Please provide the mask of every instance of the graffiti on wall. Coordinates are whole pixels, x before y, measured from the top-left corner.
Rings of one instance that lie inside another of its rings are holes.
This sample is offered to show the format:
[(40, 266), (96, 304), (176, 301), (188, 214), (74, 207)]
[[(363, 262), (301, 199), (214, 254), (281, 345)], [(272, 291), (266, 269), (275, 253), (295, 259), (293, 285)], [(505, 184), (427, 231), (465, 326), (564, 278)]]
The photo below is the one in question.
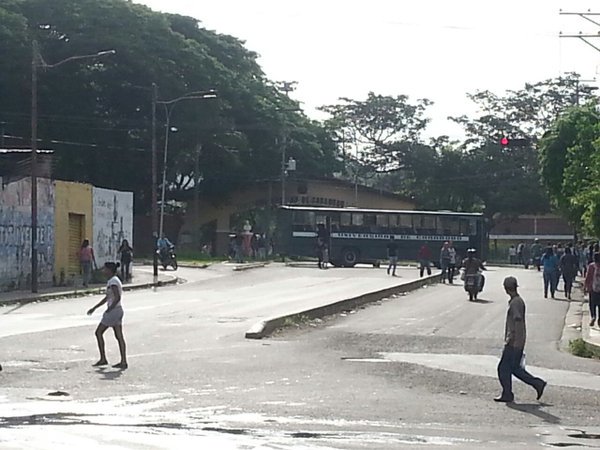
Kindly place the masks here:
[(133, 247), (133, 193), (127, 192), (122, 192), (98, 188), (93, 188), (93, 239), (94, 247), (97, 263), (101, 265), (108, 261), (113, 261), (117, 260), (117, 252), (123, 240), (126, 238)]
[[(0, 290), (25, 288), (30, 284), (31, 276), (31, 184), (29, 179), (23, 179), (0, 187)], [(53, 184), (47, 179), (38, 179), (38, 226), (37, 231), (38, 271), (38, 279), (41, 284), (48, 284), (52, 283), (54, 260), (54, 207), (55, 201)]]

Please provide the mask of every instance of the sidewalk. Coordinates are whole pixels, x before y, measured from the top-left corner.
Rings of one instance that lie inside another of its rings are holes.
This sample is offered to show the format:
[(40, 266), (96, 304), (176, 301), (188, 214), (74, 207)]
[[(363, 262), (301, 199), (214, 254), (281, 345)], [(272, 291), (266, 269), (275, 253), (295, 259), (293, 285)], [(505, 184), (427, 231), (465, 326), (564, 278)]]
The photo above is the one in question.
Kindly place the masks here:
[[(37, 293), (33, 293), (29, 291), (18, 291), (0, 292), (0, 307), (15, 304), (24, 304), (63, 298), (81, 297), (89, 295), (95, 295), (104, 293), (105, 289), (105, 284), (94, 284), (86, 288), (79, 286), (71, 286), (53, 287), (42, 289)], [(125, 291), (154, 287), (152, 269), (141, 269), (138, 265), (134, 270), (133, 281), (122, 285)], [(160, 272), (158, 278), (158, 286), (173, 284), (178, 283), (178, 278), (175, 272)]]
[(581, 304), (582, 310), (582, 321), (581, 328), (582, 338), (590, 345), (600, 350), (600, 327), (596, 323), (593, 328), (589, 326), (590, 320), (589, 302), (585, 301)]

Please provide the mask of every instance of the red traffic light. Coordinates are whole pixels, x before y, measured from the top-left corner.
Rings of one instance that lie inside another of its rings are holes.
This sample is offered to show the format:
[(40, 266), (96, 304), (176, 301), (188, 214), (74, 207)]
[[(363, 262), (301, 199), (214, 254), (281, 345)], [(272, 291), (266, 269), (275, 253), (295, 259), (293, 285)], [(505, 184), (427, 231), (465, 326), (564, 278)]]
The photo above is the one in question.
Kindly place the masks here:
[(505, 136), (500, 139), (500, 143), (502, 147), (508, 147), (512, 148), (521, 147), (527, 147), (531, 145), (532, 143), (531, 139), (527, 138), (509, 138)]
[(502, 146), (508, 146), (509, 144), (509, 139), (506, 137), (502, 137), (501, 141), (500, 142)]

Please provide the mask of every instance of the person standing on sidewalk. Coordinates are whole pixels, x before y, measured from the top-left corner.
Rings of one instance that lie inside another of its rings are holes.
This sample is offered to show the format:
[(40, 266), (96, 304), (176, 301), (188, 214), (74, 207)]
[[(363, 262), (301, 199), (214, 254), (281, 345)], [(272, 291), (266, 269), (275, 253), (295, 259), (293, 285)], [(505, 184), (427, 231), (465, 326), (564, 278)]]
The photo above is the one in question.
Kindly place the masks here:
[(120, 369), (127, 369), (126, 345), (123, 334), (122, 323), (124, 312), (122, 306), (122, 285), (120, 280), (116, 275), (119, 267), (119, 263), (107, 262), (104, 266), (104, 273), (109, 279), (107, 283), (106, 294), (104, 298), (86, 313), (91, 316), (101, 305), (107, 304), (107, 308), (103, 315), (100, 323), (97, 328), (95, 333), (98, 345), (100, 355), (100, 359), (92, 366), (97, 367), (108, 365), (105, 350), (105, 343), (103, 335), (108, 328), (113, 328), (114, 333), (119, 346), (121, 361), (112, 367)]
[(92, 277), (92, 269), (97, 267), (96, 264), (95, 255), (93, 250), (88, 239), (85, 239), (82, 244), (78, 255), (82, 271), (83, 277), (83, 286), (87, 288)]
[(128, 240), (124, 239), (118, 251), (118, 256), (120, 261), (121, 267), (121, 278), (122, 282), (129, 282), (131, 279), (131, 266), (133, 259), (133, 249), (130, 245)]
[(559, 269), (559, 259), (554, 253), (553, 249), (550, 245), (546, 250), (545, 254), (542, 256), (541, 263), (543, 267), (544, 296), (544, 297), (548, 299), (548, 289), (550, 289), (551, 297), (555, 298), (556, 287), (558, 283)]
[(387, 255), (389, 260), (389, 264), (387, 270), (388, 275), (396, 276), (396, 271), (398, 259), (398, 245), (395, 241), (395, 236), (391, 234), (389, 243), (387, 245)]
[(565, 286), (565, 295), (567, 299), (571, 300), (572, 289), (573, 283), (576, 277), (578, 271), (579, 263), (578, 257), (574, 255), (570, 246), (565, 247), (565, 253), (560, 259), (559, 265), (563, 278)]
[(525, 319), (526, 311), (525, 303), (518, 293), (518, 285), (516, 277), (508, 277), (504, 279), (503, 285), (506, 292), (510, 297), (509, 301), (505, 327), (505, 339), (503, 352), (497, 369), (499, 381), (502, 387), (502, 392), (500, 396), (495, 398), (494, 401), (499, 402), (510, 403), (514, 401), (514, 395), (512, 389), (512, 375), (535, 389), (537, 394), (537, 400), (540, 400), (547, 385), (546, 381), (532, 375), (524, 369), (523, 358), (526, 339), (526, 323)]
[(584, 284), (584, 293), (589, 295), (589, 306), (591, 319), (590, 326), (594, 326), (595, 322), (600, 316), (600, 253), (594, 253), (594, 262), (588, 266), (587, 272)]
[(426, 269), (429, 277), (431, 274), (431, 267), (432, 253), (429, 247), (427, 241), (420, 248), (417, 256), (419, 263), (420, 277), (423, 277)]

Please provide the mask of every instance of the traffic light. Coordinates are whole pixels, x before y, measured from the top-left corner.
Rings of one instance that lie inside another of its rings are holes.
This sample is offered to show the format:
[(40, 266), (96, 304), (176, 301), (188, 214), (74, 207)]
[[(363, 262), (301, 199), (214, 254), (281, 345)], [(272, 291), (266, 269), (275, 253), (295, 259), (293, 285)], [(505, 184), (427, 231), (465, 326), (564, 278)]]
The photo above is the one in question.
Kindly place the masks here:
[(522, 138), (510, 138), (506, 136), (502, 137), (500, 141), (500, 145), (503, 147), (525, 147), (530, 145), (530, 139)]

